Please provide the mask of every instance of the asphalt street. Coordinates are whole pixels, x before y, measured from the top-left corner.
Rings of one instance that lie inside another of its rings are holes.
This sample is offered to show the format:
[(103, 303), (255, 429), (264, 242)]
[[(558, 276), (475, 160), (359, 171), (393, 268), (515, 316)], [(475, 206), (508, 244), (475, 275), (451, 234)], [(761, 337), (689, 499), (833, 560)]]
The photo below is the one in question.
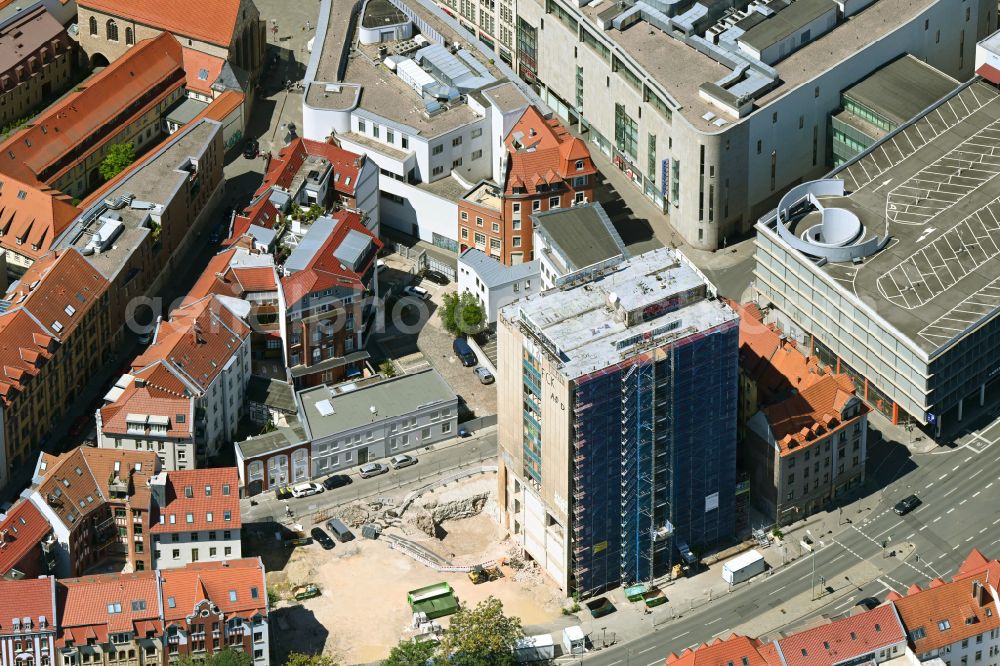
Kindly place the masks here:
[(352, 484), (309, 497), (277, 501), (273, 492), (267, 492), (252, 498), (257, 503), (252, 506), (249, 499), (241, 499), (241, 514), (243, 523), (287, 521), (285, 506), (290, 508), (295, 519), (365, 498), (369, 498), (400, 489), (412, 490), (461, 468), (481, 464), (496, 464), (496, 430), (491, 428), (480, 433), (475, 433), (450, 445), (437, 445), (408, 453), (418, 458), (418, 464), (367, 479), (361, 479), (356, 469), (351, 469), (348, 473), (352, 480)]
[[(685, 614), (683, 608), (674, 610), (680, 617), (657, 626), (657, 631), (629, 643), (608, 647), (582, 659), (587, 666), (649, 666), (662, 663), (666, 655), (729, 634), (735, 628), (770, 610), (781, 607), (788, 616), (788, 629), (816, 615), (834, 616), (849, 611), (858, 600), (873, 595), (883, 600), (891, 589), (902, 594), (913, 583), (924, 585), (933, 577), (950, 578), (974, 546), (990, 557), (1000, 556), (1000, 513), (1000, 446), (992, 445), (981, 448), (963, 448), (914, 456), (916, 465), (884, 490), (877, 506), (834, 534), (814, 535), (817, 547), (812, 556), (803, 557), (748, 586)], [(821, 575), (834, 590), (830, 603), (821, 608), (798, 609), (792, 601), (799, 595), (808, 600), (811, 586)], [(844, 574), (865, 559), (881, 569), (881, 574), (869, 581), (845, 581)], [(917, 509), (902, 518), (892, 511), (892, 505), (912, 492), (923, 501)], [(904, 560), (883, 556), (882, 541), (888, 541), (888, 551), (905, 543), (913, 544), (914, 552)], [(815, 579), (811, 570), (815, 559)]]

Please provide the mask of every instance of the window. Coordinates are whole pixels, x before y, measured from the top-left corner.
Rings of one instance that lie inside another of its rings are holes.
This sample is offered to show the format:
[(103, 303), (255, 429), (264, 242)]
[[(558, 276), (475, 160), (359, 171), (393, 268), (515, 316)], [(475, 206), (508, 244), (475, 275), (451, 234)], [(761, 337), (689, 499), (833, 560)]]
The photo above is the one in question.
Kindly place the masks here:
[(374, 123), (373, 122), (373, 126), (372, 133), (374, 138), (380, 138), (380, 126)]
[(468, 239), (468, 229), (464, 227), (461, 230), (461, 237), (464, 239)]
[(364, 120), (360, 119), (358, 121), (358, 129), (359, 133), (365, 133), (366, 131), (366, 123)]
[(134, 45), (135, 41), (134, 40), (134, 33), (131, 27), (126, 27), (125, 34), (125, 40), (127, 45)]
[(484, 221), (482, 217), (477, 216), (476, 219), (476, 225), (480, 227), (482, 227), (484, 223)]
[(178, 549), (172, 549), (172, 559), (177, 561), (180, 557), (180, 550)]
[(96, 36), (98, 33), (98, 25), (97, 21), (95, 17), (91, 16), (89, 20), (89, 31), (91, 36)]
[(532, 203), (532, 211), (539, 211), (541, 208), (541, 201), (539, 200), (533, 200)]
[(516, 231), (521, 230), (522, 226), (522, 221), (519, 219), (514, 219), (516, 220), (512, 220), (512, 229)]
[(449, 423), (443, 423), (441, 427), (442, 434), (443, 433), (447, 433), (451, 432), (451, 424)]
[(467, 211), (462, 211), (460, 214), (461, 220), (466, 221), (468, 221), (469, 217)]
[(386, 133), (386, 139), (387, 143), (394, 144), (395, 142), (395, 138), (394, 131), (390, 129), (387, 128)]
[(463, 137), (459, 136), (454, 138), (453, 137), (452, 144), (453, 147), (457, 147), (461, 145), (462, 143), (462, 138)]
[(404, 135), (405, 136), (401, 136), (401, 146), (404, 150), (409, 148), (409, 142), (408, 137)]
[(494, 222), (492, 224), (492, 230), (494, 233), (498, 233), (500, 231), (499, 224), (500, 223)]
[(479, 138), (482, 134), (482, 130), (481, 128), (477, 128), (471, 131), (471, 138), (476, 139), (474, 138)]
[(479, 149), (474, 151), (473, 150), (471, 159), (473, 160), (477, 160), (481, 158), (482, 156), (483, 150)]
[(512, 241), (513, 248), (514, 247), (520, 247), (521, 245), (521, 237), (519, 236), (513, 236)]
[(106, 24), (106, 36), (107, 40), (112, 41), (118, 41), (119, 38), (118, 33), (118, 28), (116, 23), (113, 19), (109, 19)]
[(945, 631), (951, 628), (950, 621), (946, 619), (938, 622), (938, 627), (940, 631)]
[(441, 166), (437, 166), (432, 168), (432, 175), (436, 176), (441, 174), (442, 172), (443, 174), (443, 167)]
[(577, 160), (575, 163), (575, 168), (578, 172), (579, 171), (584, 169), (584, 160)]
[(476, 232), (475, 237), (475, 243), (478, 245), (485, 245), (486, 239), (484, 234)]
[(443, 151), (443, 144), (439, 144), (432, 147), (432, 155), (438, 155), (442, 153)]
[(462, 165), (463, 161), (463, 158), (459, 157), (459, 158), (454, 159), (452, 163), (452, 169), (456, 168)]
[(560, 208), (560, 199), (557, 195), (556, 197), (549, 197), (549, 208)]

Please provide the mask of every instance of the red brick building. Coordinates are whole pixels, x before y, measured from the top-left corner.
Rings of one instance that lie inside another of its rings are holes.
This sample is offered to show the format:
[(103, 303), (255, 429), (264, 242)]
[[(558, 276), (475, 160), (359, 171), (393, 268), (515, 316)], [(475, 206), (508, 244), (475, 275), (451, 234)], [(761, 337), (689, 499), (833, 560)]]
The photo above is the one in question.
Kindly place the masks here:
[(22, 499), (15, 504), (0, 523), (0, 579), (14, 580), (28, 578), (34, 578), (54, 572), (54, 562), (51, 558), (49, 548), (51, 544), (50, 537), (52, 529), (45, 518), (31, 502)]
[(55, 579), (50, 577), (19, 580), (0, 581), (0, 664), (7, 666), (51, 666), (55, 661), (56, 611)]
[(506, 154), (503, 167), (504, 181), (501, 185), (482, 181), (458, 202), (460, 251), (476, 247), (506, 265), (519, 264), (533, 259), (531, 214), (593, 200), (596, 170), (585, 142), (571, 135), (556, 119), (545, 119), (535, 107), (528, 107), (504, 139)]

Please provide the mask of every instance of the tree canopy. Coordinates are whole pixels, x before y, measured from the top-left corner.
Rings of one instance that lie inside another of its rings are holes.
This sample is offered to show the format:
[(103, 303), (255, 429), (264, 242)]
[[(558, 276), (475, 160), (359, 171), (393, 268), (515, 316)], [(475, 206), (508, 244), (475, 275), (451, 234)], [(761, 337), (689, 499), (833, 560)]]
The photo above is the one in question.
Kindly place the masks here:
[(484, 309), (475, 296), (467, 291), (460, 294), (454, 293), (444, 294), (443, 303), (440, 314), (444, 328), (453, 336), (466, 335), (473, 335), (483, 330), (487, 323)]
[(382, 666), (425, 666), (428, 660), (434, 655), (436, 644), (432, 642), (422, 642), (418, 643), (408, 640), (403, 640), (393, 648), (387, 659), (382, 662)]
[(107, 154), (99, 166), (99, 171), (101, 175), (106, 181), (112, 179), (135, 161), (135, 150), (134, 146), (131, 142), (112, 144)]
[(338, 666), (337, 662), (330, 656), (322, 654), (313, 655), (295, 652), (291, 652), (286, 659), (285, 666)]
[[(199, 666), (252, 666), (252, 660), (249, 654), (243, 651), (230, 649), (226, 649), (215, 653), (203, 660), (198, 662)], [(196, 663), (189, 657), (182, 657), (176, 666), (192, 666)]]
[(445, 631), (437, 651), (438, 657), (450, 665), (459, 666), (508, 666), (517, 663), (513, 650), (515, 642), (524, 636), (520, 618), (506, 616), (503, 611), (502, 601), (491, 596), (470, 609), (464, 603), (451, 619), (449, 628)]

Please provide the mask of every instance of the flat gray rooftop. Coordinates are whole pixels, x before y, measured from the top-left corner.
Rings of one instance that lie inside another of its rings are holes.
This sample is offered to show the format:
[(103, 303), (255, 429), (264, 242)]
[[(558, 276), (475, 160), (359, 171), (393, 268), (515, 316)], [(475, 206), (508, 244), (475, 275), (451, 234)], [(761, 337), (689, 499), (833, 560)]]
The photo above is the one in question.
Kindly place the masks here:
[(459, 263), (468, 266), (479, 278), (487, 288), (494, 288), (538, 276), (539, 272), (539, 265), (537, 260), (522, 263), (511, 266), (507, 266), (476, 248), (468, 248), (458, 256)]
[(398, 24), (408, 20), (405, 14), (388, 0), (369, 0), (365, 6), (364, 13), (362, 19), (362, 26), (366, 28), (373, 28)]
[(748, 44), (758, 51), (762, 51), (776, 43), (794, 34), (802, 28), (826, 13), (838, 9), (832, 0), (795, 0), (790, 5), (766, 19), (757, 23), (743, 34), (738, 40)]
[(245, 460), (307, 442), (306, 433), (298, 418), (292, 414), (287, 417), (288, 426), (280, 427), (270, 432), (234, 444)]
[(556, 209), (532, 215), (535, 232), (541, 234), (559, 253), (570, 264), (565, 268), (571, 272), (627, 253), (624, 243), (600, 204), (594, 203), (562, 209)]
[[(588, 29), (596, 34), (604, 33), (640, 64), (682, 107), (679, 111), (692, 126), (702, 131), (717, 132), (721, 129), (703, 118), (706, 111), (719, 111), (699, 96), (699, 85), (708, 82), (714, 82), (729, 74), (731, 70), (682, 42), (641, 21), (621, 31), (614, 29), (602, 30), (599, 14), (610, 7), (614, 0), (601, 0), (574, 12), (582, 12)], [(873, 4), (791, 54), (774, 66), (780, 77), (780, 84), (757, 99), (756, 106), (762, 107), (836, 66), (865, 46), (882, 38), (939, 0), (877, 0)]]
[[(368, 424), (376, 424), (412, 413), (423, 406), (457, 400), (456, 395), (435, 370), (428, 370), (366, 385), (359, 383), (357, 389), (349, 390), (350, 384), (333, 387), (325, 385), (301, 391), (298, 396), (302, 406), (302, 413), (314, 440), (330, 436)], [(327, 415), (322, 415), (317, 405), (326, 400), (334, 412)]]
[(945, 96), (959, 85), (958, 81), (911, 55), (907, 54), (881, 68), (860, 82), (845, 90), (842, 95), (853, 101), (878, 113), (897, 125), (904, 123)]
[[(854, 300), (860, 300), (930, 356), (1000, 306), (1000, 203), (996, 178), (1000, 171), (1000, 95), (995, 88), (977, 81), (900, 132), (873, 146), (861, 160), (835, 171), (828, 177), (844, 179), (848, 196), (828, 199), (824, 203), (850, 210), (860, 218), (868, 236), (889, 234), (891, 240), (884, 250), (866, 259), (862, 265), (831, 263), (820, 268)], [(798, 224), (800, 229), (812, 224), (813, 213)]]
[[(561, 373), (568, 379), (574, 379), (614, 364), (637, 353), (634, 346), (648, 336), (662, 339), (661, 344), (718, 326), (735, 319), (739, 316), (720, 300), (707, 298), (707, 285), (682, 254), (670, 248), (661, 248), (629, 259), (590, 282), (548, 291), (517, 302), (503, 309), (504, 319), (521, 322), (547, 345), (556, 350), (562, 361)], [(618, 302), (627, 312), (649, 307), (656, 309), (671, 302), (671, 297), (685, 293), (688, 303), (671, 312), (628, 326), (613, 304)]]
[[(109, 249), (86, 258), (110, 282), (124, 266), (135, 249), (152, 230), (143, 223), (152, 214), (159, 214), (162, 210), (134, 208), (140, 200), (164, 207), (170, 203), (190, 176), (182, 168), (188, 160), (200, 158), (217, 135), (221, 133), (221, 124), (204, 118), (193, 125), (181, 129), (172, 140), (151, 156), (140, 157), (148, 160), (121, 181), (103, 197), (113, 199), (127, 193), (135, 196), (133, 203), (113, 212), (121, 216), (125, 228)], [(84, 228), (84, 222), (95, 207), (91, 207), (63, 234), (59, 247), (73, 246), (82, 251), (101, 227), (101, 222), (96, 219)]]

